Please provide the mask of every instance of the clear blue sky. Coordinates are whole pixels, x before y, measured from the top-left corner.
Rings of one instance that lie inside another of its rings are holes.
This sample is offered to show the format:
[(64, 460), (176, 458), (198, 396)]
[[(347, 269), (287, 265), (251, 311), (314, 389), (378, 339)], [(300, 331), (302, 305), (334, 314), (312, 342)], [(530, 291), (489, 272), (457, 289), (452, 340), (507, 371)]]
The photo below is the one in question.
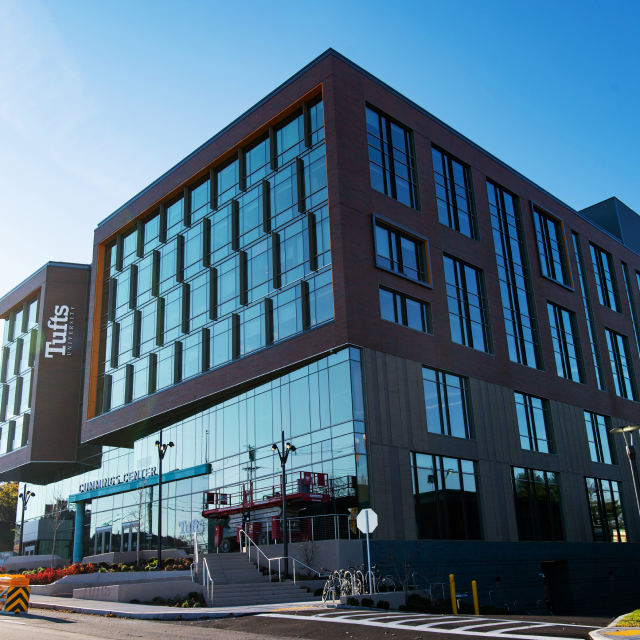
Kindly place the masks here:
[(431, 2), (378, 1), (263, 2), (166, 1), (0, 0), (0, 297), (48, 260), (90, 262), (94, 227), (98, 222), (327, 48), (332, 46), (578, 210), (614, 195), (640, 213), (640, 136), (637, 123), (640, 99), (639, 2)]

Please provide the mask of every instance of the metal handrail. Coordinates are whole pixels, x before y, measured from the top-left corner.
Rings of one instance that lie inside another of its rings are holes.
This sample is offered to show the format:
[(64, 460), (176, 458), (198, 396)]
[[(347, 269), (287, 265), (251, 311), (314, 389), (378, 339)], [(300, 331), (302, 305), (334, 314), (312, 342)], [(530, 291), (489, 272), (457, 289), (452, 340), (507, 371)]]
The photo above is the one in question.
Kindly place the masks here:
[(501, 602), (504, 607), (506, 607), (507, 611), (509, 611), (509, 605), (502, 600), (494, 591), (490, 591), (489, 593), (490, 605), (492, 605), (492, 595), (493, 595)]
[[(271, 582), (271, 561), (278, 561), (278, 578), (281, 582), (281, 567), (280, 560), (289, 559), (293, 561), (293, 581), (296, 585), (296, 563), (309, 570), (315, 573), (320, 577), (323, 577), (320, 572), (303, 563), (291, 556), (284, 556), (273, 558), (268, 557), (243, 529), (239, 529), (239, 532), (243, 534), (245, 540), (252, 544), (263, 557), (264, 557), (268, 564), (269, 576)], [(246, 545), (249, 561), (251, 561), (251, 545)], [(257, 556), (257, 563), (258, 571), (260, 571), (259, 556)]]
[(514, 610), (516, 607), (516, 605), (521, 608), (525, 615), (530, 615), (518, 601), (514, 601)]
[(211, 577), (210, 571), (207, 563), (206, 559), (202, 559), (203, 569), (203, 591), (206, 591), (210, 601), (212, 599), (213, 595), (214, 581)]
[[(429, 597), (431, 600), (431, 592), (430, 585), (429, 581), (425, 578), (418, 572), (413, 572), (411, 575), (412, 580), (414, 589), (418, 588), (423, 590)], [(416, 583), (415, 576), (419, 577), (424, 581), (428, 588), (423, 587)]]
[(397, 591), (397, 586), (398, 584), (402, 590), (402, 585), (401, 581), (395, 578), (392, 575), (388, 574), (384, 576), (382, 580), (386, 580), (388, 577), (393, 582), (394, 590), (394, 592)]

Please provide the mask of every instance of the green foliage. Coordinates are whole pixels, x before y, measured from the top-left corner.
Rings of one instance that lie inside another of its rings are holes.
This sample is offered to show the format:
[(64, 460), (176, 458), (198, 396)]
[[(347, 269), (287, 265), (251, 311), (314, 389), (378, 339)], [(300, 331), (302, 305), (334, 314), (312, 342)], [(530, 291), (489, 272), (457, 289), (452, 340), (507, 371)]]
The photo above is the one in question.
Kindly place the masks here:
[(314, 592), (314, 596), (316, 597), (324, 595), (323, 594), (323, 588), (321, 587), (322, 588), (317, 588)]
[(624, 627), (640, 627), (640, 608), (630, 613), (617, 623), (617, 626)]
[(387, 601), (383, 600), (379, 600), (376, 605), (377, 608), (387, 610), (390, 608), (390, 603)]
[(373, 607), (374, 603), (374, 601), (370, 598), (363, 598), (362, 601), (362, 605), (366, 607)]
[(347, 605), (352, 606), (359, 606), (359, 602), (357, 599), (357, 598), (352, 597), (348, 597), (346, 603)]
[(15, 523), (16, 517), (19, 487), (18, 482), (4, 482), (0, 484), (0, 523), (7, 523), (11, 525)]

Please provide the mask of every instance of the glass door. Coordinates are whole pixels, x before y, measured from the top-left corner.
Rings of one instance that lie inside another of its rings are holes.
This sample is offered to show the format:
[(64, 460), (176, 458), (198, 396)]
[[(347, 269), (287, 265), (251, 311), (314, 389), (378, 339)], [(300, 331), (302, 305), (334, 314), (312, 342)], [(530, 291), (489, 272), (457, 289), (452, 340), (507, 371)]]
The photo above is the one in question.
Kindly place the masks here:
[(123, 524), (121, 542), (121, 551), (125, 552), (130, 551), (137, 552), (139, 535), (138, 530), (138, 522), (131, 522), (129, 523)]
[(111, 527), (103, 527), (96, 530), (94, 551), (95, 555), (98, 555), (110, 552), (111, 542)]

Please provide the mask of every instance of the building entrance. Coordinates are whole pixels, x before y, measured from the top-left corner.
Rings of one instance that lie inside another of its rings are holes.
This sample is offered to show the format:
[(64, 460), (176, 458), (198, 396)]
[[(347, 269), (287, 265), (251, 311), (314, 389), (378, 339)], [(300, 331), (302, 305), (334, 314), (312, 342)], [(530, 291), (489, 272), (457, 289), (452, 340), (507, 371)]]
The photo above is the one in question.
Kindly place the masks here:
[(111, 552), (111, 539), (112, 527), (103, 527), (101, 528), (97, 528), (95, 536), (94, 555), (98, 555)]
[(138, 522), (123, 523), (120, 549), (122, 552), (137, 551), (138, 547), (139, 532), (138, 531)]

